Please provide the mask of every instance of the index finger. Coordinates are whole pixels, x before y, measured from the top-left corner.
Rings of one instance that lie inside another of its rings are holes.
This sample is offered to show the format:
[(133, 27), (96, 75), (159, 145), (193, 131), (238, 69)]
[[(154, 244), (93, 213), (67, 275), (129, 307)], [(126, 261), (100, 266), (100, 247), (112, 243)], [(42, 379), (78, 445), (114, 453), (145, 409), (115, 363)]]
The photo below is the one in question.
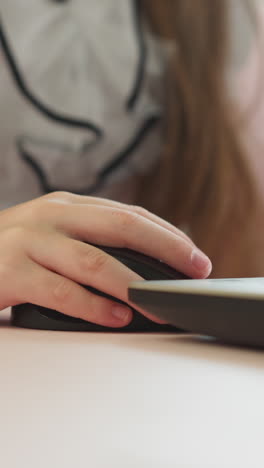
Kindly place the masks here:
[[(178, 228), (167, 221), (144, 208), (140, 206), (132, 205), (125, 204), (117, 201), (103, 198), (79, 195), (71, 193), (64, 193), (60, 196), (66, 200), (64, 201), (70, 202), (75, 204), (92, 205), (96, 205), (117, 208), (128, 211), (132, 213), (138, 214), (166, 229), (184, 239), (194, 245), (194, 243), (190, 237), (184, 232)], [(52, 194), (49, 194), (48, 197), (52, 199)]]
[(86, 241), (94, 244), (124, 248), (128, 248), (145, 254), (151, 257), (161, 260), (175, 269), (186, 274), (187, 276), (197, 278), (203, 278), (208, 276), (211, 270), (211, 263), (207, 256), (200, 251), (192, 244), (176, 234), (140, 215), (116, 208), (93, 205), (65, 205), (56, 212), (56, 222), (57, 228), (61, 229), (66, 233), (77, 239)]

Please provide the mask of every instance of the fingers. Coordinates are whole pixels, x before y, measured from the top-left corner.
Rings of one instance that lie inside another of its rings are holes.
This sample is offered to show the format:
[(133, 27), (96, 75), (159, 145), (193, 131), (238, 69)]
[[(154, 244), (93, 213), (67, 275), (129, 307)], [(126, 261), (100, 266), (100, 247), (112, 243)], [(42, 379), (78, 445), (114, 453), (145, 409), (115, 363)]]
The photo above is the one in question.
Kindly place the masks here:
[(143, 208), (139, 206), (127, 205), (126, 204), (111, 200), (102, 198), (85, 196), (64, 192), (60, 194), (49, 194), (48, 197), (55, 200), (64, 200), (68, 202), (76, 204), (95, 205), (106, 206), (114, 208), (118, 208), (124, 210), (140, 215), (178, 235), (187, 241), (194, 245), (193, 241), (182, 231), (163, 219)]
[(205, 278), (210, 274), (211, 268), (211, 263), (209, 259), (192, 244), (176, 234), (148, 219), (143, 216), (120, 209), (107, 206), (95, 205), (68, 205), (66, 204), (61, 206), (57, 213), (56, 225), (58, 229), (62, 230), (73, 237), (79, 239), (99, 245), (117, 246), (123, 248), (129, 248), (161, 260), (174, 268), (190, 277), (197, 278)]
[(37, 264), (31, 262), (27, 267), (27, 272), (24, 271), (16, 285), (15, 284), (17, 298), (16, 303), (28, 302), (55, 310), (64, 314), (83, 319), (98, 324), (110, 327), (122, 327), (128, 324), (132, 318), (132, 313), (131, 309), (99, 296), (93, 294), (80, 286), (73, 281), (48, 270)]
[[(201, 253), (187, 237), (177, 229), (154, 215), (140, 208), (129, 206), (106, 200), (87, 197), (80, 197), (69, 194), (63, 195), (59, 193), (50, 195), (1, 212), (0, 308), (24, 302), (29, 302), (56, 310), (60, 312), (111, 327), (121, 327), (129, 323), (132, 317), (131, 309), (121, 307), (115, 302), (96, 295), (79, 285), (89, 285), (128, 304), (127, 292), (129, 283), (141, 279), (138, 275), (98, 248), (84, 243), (129, 248), (161, 260), (176, 269), (191, 277), (198, 278), (206, 277), (210, 273), (211, 267), (209, 259)], [(148, 317), (153, 318), (148, 314), (142, 311)]]
[(88, 244), (75, 240), (69, 238), (57, 233), (52, 233), (42, 236), (38, 234), (35, 238), (33, 243), (29, 246), (28, 253), (33, 261), (40, 264), (44, 267), (70, 279), (78, 283), (91, 286), (97, 289), (121, 300), (127, 303), (128, 299), (127, 289), (130, 282), (142, 280), (142, 278), (120, 262), (101, 250)]
[[(90, 286), (123, 301), (132, 306), (132, 302), (128, 300), (128, 287), (130, 282), (143, 279), (120, 262), (96, 247), (69, 238), (56, 233), (52, 233), (42, 236), (38, 234), (32, 243), (32, 238), (28, 250), (28, 254), (33, 261), (50, 270), (77, 283)], [(159, 319), (154, 317), (141, 309), (140, 312), (147, 317), (154, 321), (163, 323)]]

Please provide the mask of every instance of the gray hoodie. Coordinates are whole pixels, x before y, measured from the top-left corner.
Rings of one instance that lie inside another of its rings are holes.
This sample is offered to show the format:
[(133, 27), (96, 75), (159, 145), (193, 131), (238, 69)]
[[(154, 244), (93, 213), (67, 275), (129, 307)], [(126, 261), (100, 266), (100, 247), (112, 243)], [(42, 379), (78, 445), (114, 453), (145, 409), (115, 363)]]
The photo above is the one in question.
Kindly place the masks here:
[(71, 0), (67, 1), (43, 0), (1, 0), (0, 91), (0, 208), (33, 198), (50, 191), (59, 190), (117, 198), (129, 202), (133, 201), (134, 181), (138, 173), (146, 171), (159, 157), (161, 145), (162, 80), (164, 61), (160, 46), (156, 43), (140, 20), (136, 0)]
[[(157, 43), (139, 17), (136, 0), (1, 0), (0, 13), (0, 209), (36, 197), (53, 190), (63, 190), (118, 199), (128, 203), (133, 203), (136, 187), (137, 174), (148, 171), (161, 155), (162, 135), (161, 127), (163, 106), (162, 94), (164, 70), (166, 62), (166, 48)], [(237, 65), (245, 62), (252, 32), (248, 18), (241, 10), (242, 0), (231, 0), (232, 57), (227, 75), (230, 89), (236, 90)]]

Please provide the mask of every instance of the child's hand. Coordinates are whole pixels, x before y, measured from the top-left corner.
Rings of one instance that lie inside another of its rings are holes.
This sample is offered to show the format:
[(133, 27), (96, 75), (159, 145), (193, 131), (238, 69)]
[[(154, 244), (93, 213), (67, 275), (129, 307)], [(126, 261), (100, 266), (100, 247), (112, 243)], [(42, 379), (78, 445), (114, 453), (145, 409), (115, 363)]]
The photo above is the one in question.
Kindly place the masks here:
[(27, 302), (54, 309), (65, 314), (81, 318), (99, 324), (112, 327), (120, 327), (129, 323), (132, 317), (131, 309), (116, 305), (109, 300), (95, 295), (81, 287), (78, 283), (86, 284), (127, 302), (127, 289), (130, 282), (141, 278), (105, 252), (81, 241), (90, 242), (94, 244), (129, 248), (162, 260), (169, 265), (191, 277), (204, 278), (210, 273), (211, 265), (209, 259), (200, 252), (185, 234), (156, 216), (140, 208), (98, 198), (77, 196), (72, 194), (59, 192), (51, 194), (0, 212), (0, 309)]

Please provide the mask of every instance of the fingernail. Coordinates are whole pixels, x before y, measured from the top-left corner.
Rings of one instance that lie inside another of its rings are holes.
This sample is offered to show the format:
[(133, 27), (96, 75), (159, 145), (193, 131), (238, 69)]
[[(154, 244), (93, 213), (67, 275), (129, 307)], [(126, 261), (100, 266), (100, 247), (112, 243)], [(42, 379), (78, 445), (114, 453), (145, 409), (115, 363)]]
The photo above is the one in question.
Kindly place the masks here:
[(209, 270), (210, 267), (211, 269), (211, 263), (209, 259), (203, 252), (198, 249), (194, 249), (191, 256), (191, 261), (193, 266), (196, 270), (201, 271)]
[(114, 317), (114, 318), (126, 323), (127, 321), (128, 323), (130, 316), (131, 318), (131, 309), (130, 309), (126, 307), (116, 305), (112, 310), (112, 314)]

